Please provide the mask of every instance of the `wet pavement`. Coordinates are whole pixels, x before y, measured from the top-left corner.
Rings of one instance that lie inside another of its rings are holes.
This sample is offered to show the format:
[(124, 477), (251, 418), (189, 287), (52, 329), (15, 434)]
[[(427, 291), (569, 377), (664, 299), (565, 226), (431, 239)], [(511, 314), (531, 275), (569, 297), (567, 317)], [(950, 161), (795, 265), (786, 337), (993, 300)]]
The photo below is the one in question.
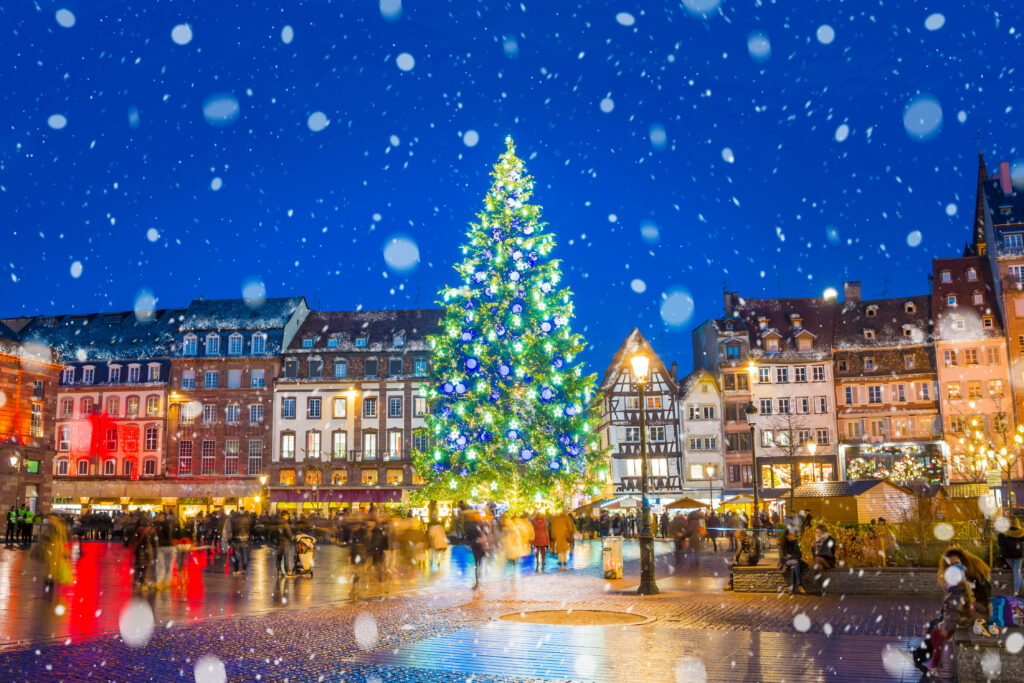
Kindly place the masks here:
[[(918, 680), (905, 655), (936, 606), (931, 600), (879, 596), (815, 597), (723, 593), (726, 553), (703, 555), (701, 567), (668, 578), (668, 545), (659, 546), (659, 595), (640, 598), (634, 594), (638, 571), (635, 543), (625, 543), (626, 578), (607, 582), (602, 576), (600, 543), (578, 543), (570, 570), (536, 573), (531, 560), (523, 565), (490, 564), (481, 590), (471, 591), (472, 560), (466, 548), (455, 545), (442, 568), (429, 575), (408, 575), (384, 584), (363, 584), (354, 596), (342, 549), (321, 546), (313, 577), (276, 580), (271, 553), (257, 550), (248, 576), (227, 576), (222, 564), (200, 558), (188, 569), (186, 586), (143, 595), (154, 616), (154, 631), (132, 647), (121, 637), (118, 622), (123, 606), (132, 598), (131, 579), (120, 544), (86, 543), (75, 563), (77, 581), (54, 598), (43, 597), (23, 553), (0, 552), (0, 591), (7, 591), (0, 619), (6, 647), (0, 654), (0, 680), (221, 681), (221, 667), (228, 681), (467, 681), (580, 680), (721, 681)], [(611, 610), (645, 615), (641, 626), (554, 626), (498, 621), (501, 615), (531, 610)]]

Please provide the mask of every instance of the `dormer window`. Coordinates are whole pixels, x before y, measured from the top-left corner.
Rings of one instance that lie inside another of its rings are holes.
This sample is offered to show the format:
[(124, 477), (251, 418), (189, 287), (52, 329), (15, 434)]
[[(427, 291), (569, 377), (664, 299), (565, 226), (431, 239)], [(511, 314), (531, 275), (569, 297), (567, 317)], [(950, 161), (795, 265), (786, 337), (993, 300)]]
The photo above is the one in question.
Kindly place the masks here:
[(211, 333), (206, 336), (206, 343), (205, 350), (207, 356), (219, 355), (220, 351), (220, 338), (217, 334)]
[(866, 316), (871, 317), (875, 317), (877, 313), (878, 307), (875, 305), (871, 305), (866, 308)]
[(910, 325), (904, 325), (902, 329), (903, 336), (906, 338), (912, 338), (913, 334), (915, 328)]
[(252, 335), (251, 343), (252, 353), (254, 355), (262, 355), (266, 353), (267, 336), (263, 333), (256, 333)]
[(940, 282), (945, 283), (952, 283), (951, 271), (940, 271)]
[(304, 338), (302, 341), (302, 348), (309, 349), (313, 348), (313, 338)]
[(864, 372), (874, 372), (876, 369), (875, 361), (874, 357), (864, 357)]
[(811, 338), (807, 336), (801, 336), (797, 341), (797, 347), (798, 351), (811, 351), (813, 342)]
[(791, 317), (791, 323), (794, 328), (802, 328), (803, 318), (798, 314), (793, 314), (789, 317)]
[(962, 317), (956, 317), (953, 322), (953, 326), (955, 330), (964, 330), (966, 326), (966, 320)]
[(865, 329), (864, 328), (863, 333), (865, 339), (874, 339), (875, 337), (875, 331), (872, 329)]
[(769, 321), (769, 318), (765, 317), (759, 317), (758, 320), (759, 329), (767, 329)]
[[(1004, 247), (1013, 248), (1021, 248), (1024, 244), (1024, 236), (1020, 233), (1013, 234), (1007, 234), (1003, 236), (1004, 243)], [(1010, 207), (1006, 207), (1006, 211), (1002, 212), (1007, 216), (1010, 212)], [(1004, 207), (1000, 207), (1001, 211)]]
[(368, 345), (368, 335), (363, 336), (355, 338), (355, 346), (358, 348), (366, 348)]
[(339, 344), (339, 338), (335, 336), (328, 339), (327, 344), (327, 348), (337, 348)]
[(234, 333), (230, 335), (228, 342), (228, 355), (241, 355), (243, 346), (243, 336), (239, 333)]
[(725, 328), (727, 331), (731, 331), (735, 328), (734, 327), (733, 323), (730, 321), (726, 323)]
[(966, 274), (967, 280), (972, 282), (978, 280), (977, 274), (977, 270), (974, 268), (967, 268)]
[(947, 295), (946, 300), (947, 304), (951, 306), (956, 306), (957, 304), (957, 297), (954, 295)]
[(972, 295), (972, 304), (977, 305), (983, 305), (984, 303), (983, 295), (981, 291), (973, 291), (971, 297)]
[(393, 335), (393, 347), (404, 347), (405, 341), (405, 335)]
[(912, 302), (905, 302), (904, 309), (906, 313), (915, 313), (917, 309), (916, 310), (916, 305)]
[(183, 340), (183, 355), (188, 356), (193, 356), (197, 354), (197, 337), (193, 334), (186, 334)]
[(769, 338), (765, 342), (766, 351), (770, 353), (779, 353), (779, 339), (775, 338)]
[(985, 316), (982, 318), (983, 328), (988, 329), (994, 329), (994, 318), (991, 316)]

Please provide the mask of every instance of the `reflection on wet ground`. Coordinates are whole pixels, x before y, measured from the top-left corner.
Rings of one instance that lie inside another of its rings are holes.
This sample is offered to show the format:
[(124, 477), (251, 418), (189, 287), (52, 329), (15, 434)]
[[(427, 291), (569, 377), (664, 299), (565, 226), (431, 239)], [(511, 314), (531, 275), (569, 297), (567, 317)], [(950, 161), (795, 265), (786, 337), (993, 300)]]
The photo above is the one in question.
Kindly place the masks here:
[[(271, 548), (254, 549), (249, 572), (241, 576), (228, 573), (224, 554), (209, 555), (204, 551), (192, 551), (185, 561), (183, 578), (177, 572), (170, 588), (140, 592), (133, 587), (130, 549), (117, 542), (87, 542), (71, 544), (74, 583), (56, 589), (56, 595), (45, 594), (37, 565), (24, 550), (0, 549), (0, 647), (23, 647), (27, 642), (82, 637), (117, 629), (121, 609), (136, 594), (151, 604), (157, 626), (212, 618), (238, 616), (278, 610), (288, 610), (409, 591), (465, 588), (473, 583), (474, 565), (468, 546), (453, 545), (434, 566), (387, 566), (382, 579), (375, 570), (352, 566), (347, 548), (326, 544), (318, 545), (312, 577), (278, 578)], [(549, 556), (546, 571), (551, 573), (582, 572), (597, 574), (601, 572), (602, 550), (600, 541), (577, 542), (567, 570), (557, 571), (555, 558)], [(516, 578), (538, 573), (532, 555), (514, 564), (498, 558), (487, 561), (482, 581)], [(622, 546), (625, 561), (638, 558), (637, 543), (627, 542)], [(658, 542), (655, 552), (668, 553), (670, 545)]]

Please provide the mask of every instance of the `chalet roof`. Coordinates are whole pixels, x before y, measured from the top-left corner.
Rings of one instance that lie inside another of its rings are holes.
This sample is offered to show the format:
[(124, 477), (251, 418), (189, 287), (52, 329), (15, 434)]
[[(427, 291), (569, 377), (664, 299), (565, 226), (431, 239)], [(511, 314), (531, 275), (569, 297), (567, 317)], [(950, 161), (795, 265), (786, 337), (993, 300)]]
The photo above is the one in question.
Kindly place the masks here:
[(39, 316), (32, 319), (20, 332), (22, 342), (51, 347), (63, 362), (98, 360), (128, 360), (169, 357), (175, 331), (184, 313), (184, 309), (158, 309), (149, 317), (140, 320), (133, 311), (94, 313), (82, 315)]
[(882, 484), (887, 484), (906, 493), (913, 494), (910, 490), (896, 485), (885, 480), (873, 479), (866, 480), (819, 482), (803, 484), (797, 487), (793, 492), (794, 498), (824, 498), (858, 496)]
[[(834, 346), (836, 350), (893, 346), (915, 346), (930, 342), (930, 299), (928, 295), (881, 299), (844, 301), (836, 307)], [(868, 338), (864, 330), (873, 330), (874, 338)], [(908, 305), (912, 305), (913, 311), (907, 311)], [(905, 329), (911, 333), (909, 337), (904, 334)]]
[[(312, 338), (314, 350), (367, 351), (399, 350), (428, 350), (427, 336), (441, 332), (441, 323), (444, 313), (443, 309), (410, 309), (406, 310), (323, 311), (311, 311), (288, 347), (289, 351), (302, 349), (303, 340)], [(393, 343), (395, 335), (403, 337), (402, 347), (395, 347)], [(356, 338), (367, 338), (366, 346), (355, 347)], [(329, 347), (327, 342), (331, 339), (337, 339), (337, 344)]]
[[(1003, 336), (1002, 327), (988, 259), (983, 256), (964, 256), (966, 257), (933, 260), (933, 283), (932, 308), (934, 319), (934, 334), (936, 341), (960, 340), (986, 338), (999, 338)], [(992, 316), (992, 327), (986, 329), (983, 325), (983, 316)], [(942, 272), (949, 272), (951, 282), (942, 282)], [(958, 329), (954, 323), (958, 317), (964, 321), (962, 329)], [(973, 281), (968, 279), (968, 272), (972, 268), (977, 276)], [(974, 304), (975, 293), (981, 293), (982, 303)], [(956, 295), (956, 305), (948, 304), (949, 295)]]
[[(821, 297), (803, 298), (766, 299), (740, 298), (733, 295), (732, 311), (743, 320), (749, 330), (751, 356), (760, 359), (821, 360), (830, 357), (833, 334), (835, 300)], [(780, 353), (765, 352), (763, 343), (764, 335), (775, 331), (781, 338)], [(811, 332), (811, 351), (798, 352), (796, 341), (803, 331)], [(760, 322), (766, 318), (766, 326), (762, 328)]]
[(614, 355), (606, 369), (600, 387), (603, 392), (612, 388), (622, 368), (629, 368), (629, 358), (642, 350), (650, 359), (651, 372), (657, 369), (666, 378), (670, 390), (674, 393), (678, 391), (677, 378), (671, 375), (660, 358), (638, 328), (634, 327)]
[(180, 327), (181, 331), (267, 330), (283, 329), (297, 308), (304, 303), (304, 297), (288, 297), (284, 298), (268, 298), (259, 303), (240, 298), (228, 299), (196, 299), (189, 304)]
[(684, 398), (689, 395), (694, 388), (702, 381), (710, 381), (715, 387), (720, 394), (720, 388), (716, 376), (705, 369), (701, 368), (696, 370), (688, 375), (679, 382), (679, 396)]

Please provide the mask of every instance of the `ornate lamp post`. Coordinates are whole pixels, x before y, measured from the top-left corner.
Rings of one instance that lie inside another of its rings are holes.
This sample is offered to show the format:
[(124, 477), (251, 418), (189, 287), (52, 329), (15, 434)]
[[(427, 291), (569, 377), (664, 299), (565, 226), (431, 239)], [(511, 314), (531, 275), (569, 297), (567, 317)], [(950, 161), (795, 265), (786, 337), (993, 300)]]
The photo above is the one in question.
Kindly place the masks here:
[(705, 469), (708, 477), (709, 483), (709, 510), (712, 511), (714, 510), (713, 501), (713, 482), (715, 471), (715, 465), (707, 465)]
[(641, 569), (641, 578), (637, 593), (641, 595), (659, 594), (659, 590), (655, 582), (653, 540), (650, 524), (650, 506), (648, 496), (648, 473), (646, 443), (645, 404), (645, 386), (648, 379), (649, 359), (644, 355), (639, 353), (631, 357), (631, 363), (639, 394), (639, 423), (640, 433), (641, 467), (642, 520), (639, 538)]
[(751, 453), (753, 473), (753, 486), (754, 512), (752, 520), (752, 528), (756, 529), (760, 527), (759, 506), (759, 477), (758, 466), (756, 460), (756, 446), (755, 439), (757, 410), (752, 401), (747, 406), (744, 411), (746, 419), (750, 429), (751, 439)]

